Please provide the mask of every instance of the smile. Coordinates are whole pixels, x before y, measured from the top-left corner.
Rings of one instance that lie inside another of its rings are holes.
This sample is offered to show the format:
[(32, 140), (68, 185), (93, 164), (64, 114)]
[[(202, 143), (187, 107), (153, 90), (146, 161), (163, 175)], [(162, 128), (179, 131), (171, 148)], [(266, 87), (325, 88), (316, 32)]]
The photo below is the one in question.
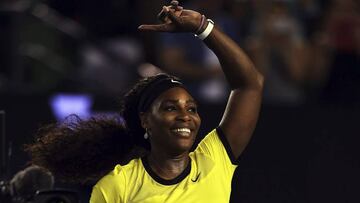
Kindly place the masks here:
[(173, 132), (182, 136), (190, 136), (191, 130), (188, 128), (179, 128), (171, 130)]

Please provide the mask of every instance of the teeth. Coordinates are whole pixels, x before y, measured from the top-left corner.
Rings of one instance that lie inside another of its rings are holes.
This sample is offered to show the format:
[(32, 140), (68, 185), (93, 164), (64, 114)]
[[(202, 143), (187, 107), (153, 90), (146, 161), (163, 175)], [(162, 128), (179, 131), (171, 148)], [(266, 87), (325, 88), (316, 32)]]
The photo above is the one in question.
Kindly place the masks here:
[(183, 135), (190, 135), (191, 130), (187, 128), (179, 128), (177, 129), (173, 129), (172, 131), (176, 133), (179, 133)]
[(172, 131), (177, 132), (186, 132), (190, 133), (190, 129), (186, 128), (178, 128), (180, 129), (175, 129)]

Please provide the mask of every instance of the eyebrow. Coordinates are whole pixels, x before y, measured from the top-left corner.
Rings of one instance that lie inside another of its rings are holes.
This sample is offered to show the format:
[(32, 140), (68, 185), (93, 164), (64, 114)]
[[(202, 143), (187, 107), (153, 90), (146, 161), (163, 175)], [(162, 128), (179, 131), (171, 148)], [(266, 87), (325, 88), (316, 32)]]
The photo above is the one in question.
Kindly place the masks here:
[[(179, 100), (169, 99), (165, 100), (161, 103), (169, 103), (167, 102), (172, 103), (179, 103)], [(186, 104), (192, 103), (193, 104), (198, 105), (196, 101), (192, 99), (188, 100), (186, 100)]]

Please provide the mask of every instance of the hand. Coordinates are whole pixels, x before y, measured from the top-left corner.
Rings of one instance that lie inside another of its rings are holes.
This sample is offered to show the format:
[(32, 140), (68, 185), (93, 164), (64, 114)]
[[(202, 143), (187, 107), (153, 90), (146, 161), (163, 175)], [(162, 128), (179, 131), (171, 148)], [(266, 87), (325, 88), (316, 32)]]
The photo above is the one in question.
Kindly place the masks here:
[(201, 14), (195, 11), (191, 10), (186, 10), (179, 6), (177, 1), (172, 1), (170, 6), (164, 6), (161, 11), (158, 15), (158, 17), (163, 23), (161, 24), (141, 25), (137, 28), (142, 31), (147, 31), (168, 32), (188, 32), (195, 33), (198, 29), (201, 23)]

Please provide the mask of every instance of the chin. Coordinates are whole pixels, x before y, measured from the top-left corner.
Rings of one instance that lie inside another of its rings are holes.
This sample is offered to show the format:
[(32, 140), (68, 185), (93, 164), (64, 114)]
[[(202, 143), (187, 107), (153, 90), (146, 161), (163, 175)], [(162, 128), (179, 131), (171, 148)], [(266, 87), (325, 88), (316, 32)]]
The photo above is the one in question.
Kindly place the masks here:
[(194, 141), (190, 142), (182, 143), (177, 143), (179, 144), (175, 147), (179, 150), (178, 151), (182, 152), (186, 152), (190, 151), (190, 150), (192, 147), (194, 143)]

